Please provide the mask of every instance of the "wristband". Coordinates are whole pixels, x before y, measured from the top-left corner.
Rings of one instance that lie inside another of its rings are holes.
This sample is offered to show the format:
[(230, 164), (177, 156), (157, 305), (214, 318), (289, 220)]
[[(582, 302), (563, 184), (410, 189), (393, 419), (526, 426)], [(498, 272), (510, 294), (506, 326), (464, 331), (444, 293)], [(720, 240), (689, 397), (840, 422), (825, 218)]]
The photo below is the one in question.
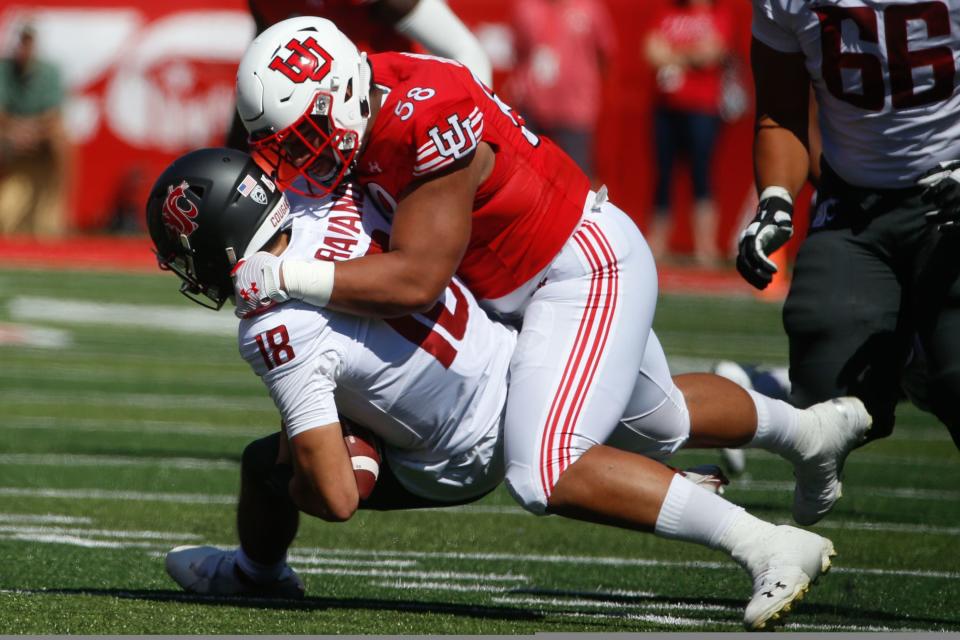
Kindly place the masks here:
[(310, 304), (324, 308), (329, 302), (332, 294), (334, 282), (334, 262), (326, 261), (316, 261), (284, 260), (281, 268), (283, 280), (283, 289), (292, 297), (301, 299)]
[(759, 198), (760, 201), (773, 197), (780, 198), (786, 200), (789, 204), (793, 205), (793, 200), (789, 191), (783, 187), (777, 186), (768, 186), (760, 193)]

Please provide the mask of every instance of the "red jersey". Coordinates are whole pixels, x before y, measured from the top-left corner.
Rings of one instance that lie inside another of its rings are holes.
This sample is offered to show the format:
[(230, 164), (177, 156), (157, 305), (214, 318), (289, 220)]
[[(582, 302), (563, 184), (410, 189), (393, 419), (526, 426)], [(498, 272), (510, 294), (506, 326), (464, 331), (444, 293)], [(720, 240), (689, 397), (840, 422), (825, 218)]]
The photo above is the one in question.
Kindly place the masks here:
[(510, 293), (538, 274), (557, 255), (580, 221), (590, 186), (588, 178), (567, 155), (548, 139), (537, 136), (523, 126), (523, 120), (486, 88), (461, 64), (448, 60), (412, 54), (387, 53), (370, 56), (375, 84), (388, 92), (357, 162), (356, 176), (392, 218), (399, 195), (415, 181), (441, 170), (474, 152), (481, 141), (488, 143), (495, 153), (495, 166), (490, 176), (479, 186), (474, 203), (471, 235), (468, 247), (457, 273), (478, 298), (495, 299)]
[(386, 24), (374, 16), (371, 0), (249, 0), (250, 10), (258, 24), (264, 28), (291, 17), (302, 16), (318, 16), (331, 20), (360, 50), (370, 53), (381, 51), (414, 50), (413, 41), (398, 33), (392, 25)]

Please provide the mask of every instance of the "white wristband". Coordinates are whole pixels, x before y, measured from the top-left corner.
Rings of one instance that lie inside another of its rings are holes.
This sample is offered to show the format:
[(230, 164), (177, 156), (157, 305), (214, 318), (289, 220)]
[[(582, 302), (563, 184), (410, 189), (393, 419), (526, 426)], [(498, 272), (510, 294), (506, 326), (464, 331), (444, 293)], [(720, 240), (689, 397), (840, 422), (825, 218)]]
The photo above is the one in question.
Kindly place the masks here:
[(283, 288), (290, 297), (301, 299), (315, 306), (324, 307), (329, 303), (334, 284), (334, 262), (326, 261), (314, 261), (284, 260), (281, 267), (284, 284)]
[(760, 201), (772, 197), (778, 197), (784, 199), (792, 205), (793, 203), (792, 197), (790, 193), (787, 189), (780, 186), (768, 186), (760, 193), (759, 198)]

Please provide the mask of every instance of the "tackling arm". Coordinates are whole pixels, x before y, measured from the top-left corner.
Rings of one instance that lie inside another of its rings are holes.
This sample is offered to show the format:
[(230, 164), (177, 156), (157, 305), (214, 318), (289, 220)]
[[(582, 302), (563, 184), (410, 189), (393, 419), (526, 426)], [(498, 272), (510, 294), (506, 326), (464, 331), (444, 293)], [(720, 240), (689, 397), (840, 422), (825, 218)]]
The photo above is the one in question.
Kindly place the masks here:
[(259, 253), (242, 268), (241, 274), (263, 272), (265, 285), (261, 288), (276, 300), (278, 288), (282, 295), (299, 298), (309, 303), (356, 315), (371, 317), (395, 317), (425, 311), (432, 307), (458, 268), (470, 240), (473, 204), (477, 188), (493, 171), (494, 153), (486, 143), (480, 143), (475, 153), (465, 158), (451, 170), (414, 184), (400, 199), (394, 215), (389, 248), (384, 252), (337, 263), (318, 261), (280, 261)]

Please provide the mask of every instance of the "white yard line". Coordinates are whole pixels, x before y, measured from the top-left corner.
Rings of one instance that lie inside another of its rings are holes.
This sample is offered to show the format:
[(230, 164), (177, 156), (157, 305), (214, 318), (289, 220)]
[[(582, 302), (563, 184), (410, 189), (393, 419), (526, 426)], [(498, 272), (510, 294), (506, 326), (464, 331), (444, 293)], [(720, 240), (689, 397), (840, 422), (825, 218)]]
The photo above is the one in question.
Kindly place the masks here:
[(394, 582), (384, 581), (372, 583), (373, 586), (403, 590), (409, 590), (463, 592), (502, 593), (508, 592), (511, 588), (497, 585), (485, 584), (463, 584), (439, 582), (414, 582), (399, 580)]
[(327, 557), (305, 556), (293, 552), (288, 555), (288, 562), (295, 563), (299, 566), (306, 564), (317, 565), (347, 566), (354, 567), (361, 566), (406, 568), (416, 566), (419, 562), (415, 560), (388, 560), (384, 559), (368, 560), (359, 560), (355, 558), (347, 559), (333, 556)]
[(174, 458), (156, 457), (140, 457), (96, 455), (50, 454), (0, 454), (0, 464), (31, 466), (50, 466), (65, 467), (88, 466), (104, 467), (125, 466), (143, 467), (160, 466), (167, 468), (190, 470), (228, 469), (233, 470), (239, 468), (239, 463), (230, 460), (178, 457)]
[(80, 499), (99, 500), (133, 501), (163, 502), (193, 504), (218, 504), (233, 505), (236, 501), (236, 496), (228, 495), (195, 494), (179, 493), (163, 493), (86, 489), (63, 489), (0, 487), (0, 496), (47, 498), (76, 500)]
[(117, 530), (32, 526), (0, 524), (0, 534), (17, 535), (58, 535), (100, 537), (119, 539), (136, 539), (166, 541), (171, 540), (198, 539), (197, 535), (167, 532)]
[(246, 428), (226, 426), (214, 426), (208, 424), (150, 420), (132, 420), (126, 417), (113, 421), (109, 417), (101, 419), (83, 418), (45, 417), (30, 416), (7, 419), (0, 423), (0, 430), (59, 430), (113, 433), (141, 433), (181, 435), (259, 437), (269, 434), (271, 425), (254, 428)]
[(58, 329), (45, 328), (28, 325), (0, 322), (0, 345), (13, 345), (51, 349), (63, 349), (71, 346), (73, 340), (69, 332)]
[[(865, 486), (849, 483), (849, 491), (857, 491), (864, 496), (913, 499), (955, 502), (960, 499), (960, 491), (909, 488)], [(793, 492), (794, 482), (761, 481), (745, 480), (734, 480), (728, 489), (729, 492), (744, 491), (750, 492), (785, 491)]]
[(221, 336), (235, 336), (239, 320), (231, 313), (216, 314), (185, 304), (181, 306), (141, 305), (95, 302), (34, 296), (17, 296), (8, 303), (9, 314), (14, 320), (43, 321), (64, 324), (86, 324), (139, 327), (174, 332)]
[(92, 524), (93, 520), (88, 517), (80, 517), (52, 514), (22, 514), (0, 513), (0, 523), (16, 523), (71, 524)]
[[(724, 570), (741, 570), (734, 562), (680, 561), (618, 557), (558, 555), (544, 555), (472, 552), (381, 551), (375, 550), (325, 549), (313, 549), (297, 548), (298, 554), (330, 554), (335, 553), (346, 556), (369, 557), (387, 557), (481, 561), (536, 562), (541, 563), (630, 567), (634, 566), (657, 567), (672, 567), (686, 569)], [(960, 572), (843, 567), (835, 567), (832, 571), (842, 573), (933, 578), (960, 579)]]
[(141, 409), (197, 408), (208, 410), (226, 411), (275, 410), (268, 395), (249, 397), (234, 397), (188, 394), (135, 393), (114, 393), (85, 391), (50, 393), (38, 391), (21, 390), (0, 391), (0, 405), (6, 403), (10, 405), (68, 405), (134, 407)]
[(528, 582), (527, 576), (514, 574), (478, 573), (468, 573), (445, 571), (409, 571), (366, 569), (350, 569), (319, 567), (297, 568), (299, 573), (311, 574), (369, 577), (411, 578), (416, 579), (461, 580), (478, 580), (494, 582)]
[(582, 598), (578, 599), (534, 597), (506, 595), (495, 597), (494, 602), (505, 604), (518, 604), (538, 606), (614, 609), (669, 610), (739, 613), (742, 609), (720, 605), (679, 602), (625, 602), (621, 600), (599, 600)]

